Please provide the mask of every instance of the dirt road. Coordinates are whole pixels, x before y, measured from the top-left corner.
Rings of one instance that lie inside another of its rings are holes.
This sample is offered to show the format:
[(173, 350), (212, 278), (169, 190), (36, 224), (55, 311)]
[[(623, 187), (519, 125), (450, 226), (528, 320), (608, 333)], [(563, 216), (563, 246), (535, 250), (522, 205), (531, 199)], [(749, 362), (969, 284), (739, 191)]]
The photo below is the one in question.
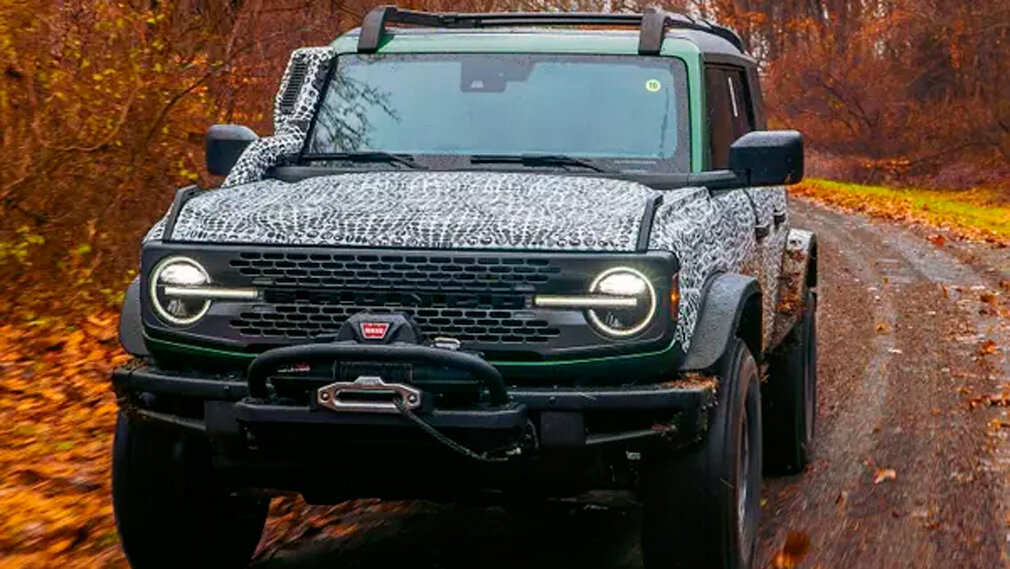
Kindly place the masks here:
[[(810, 552), (800, 567), (890, 568), (894, 567), (981, 568), (1004, 566), (1010, 531), (1010, 442), (1004, 442), (1010, 426), (1005, 407), (969, 406), (971, 400), (1000, 392), (1010, 378), (1010, 320), (999, 317), (999, 310), (1010, 308), (1010, 290), (998, 294), (1000, 280), (1010, 279), (1010, 250), (943, 240), (927, 232), (835, 213), (801, 202), (793, 202), (794, 225), (818, 232), (821, 250), (819, 400), (819, 422), (814, 464), (801, 476), (765, 480), (758, 568), (766, 566), (792, 530), (810, 537)], [(344, 537), (311, 537), (260, 557), (256, 568), (375, 567), (550, 568), (639, 567), (638, 510), (634, 504), (615, 504), (609, 507), (554, 505), (530, 515), (510, 515), (501, 510), (413, 503), (403, 505), (396, 514), (364, 504), (343, 508)]]

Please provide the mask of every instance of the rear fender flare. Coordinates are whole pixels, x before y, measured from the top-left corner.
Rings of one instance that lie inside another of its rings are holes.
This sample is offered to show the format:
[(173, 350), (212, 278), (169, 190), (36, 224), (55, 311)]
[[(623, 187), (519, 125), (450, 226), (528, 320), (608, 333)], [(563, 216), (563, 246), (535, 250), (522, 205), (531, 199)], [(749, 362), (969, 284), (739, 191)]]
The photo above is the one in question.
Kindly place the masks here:
[(815, 234), (807, 230), (793, 229), (789, 232), (784, 251), (782, 268), (778, 292), (771, 346), (778, 346), (802, 317), (805, 309), (804, 302), (806, 290), (817, 286), (817, 243)]

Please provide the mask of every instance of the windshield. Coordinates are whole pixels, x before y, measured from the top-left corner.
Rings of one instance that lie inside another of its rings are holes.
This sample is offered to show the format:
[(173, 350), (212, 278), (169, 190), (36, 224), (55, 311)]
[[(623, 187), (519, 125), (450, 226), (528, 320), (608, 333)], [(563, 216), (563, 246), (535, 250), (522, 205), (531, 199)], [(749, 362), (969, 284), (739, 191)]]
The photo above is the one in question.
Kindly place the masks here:
[(589, 159), (619, 170), (686, 172), (689, 168), (686, 73), (682, 60), (656, 57), (537, 54), (394, 54), (390, 55), (342, 55), (322, 102), (307, 146), (305, 156), (354, 152), (380, 152), (421, 156), (444, 155), (560, 155)]

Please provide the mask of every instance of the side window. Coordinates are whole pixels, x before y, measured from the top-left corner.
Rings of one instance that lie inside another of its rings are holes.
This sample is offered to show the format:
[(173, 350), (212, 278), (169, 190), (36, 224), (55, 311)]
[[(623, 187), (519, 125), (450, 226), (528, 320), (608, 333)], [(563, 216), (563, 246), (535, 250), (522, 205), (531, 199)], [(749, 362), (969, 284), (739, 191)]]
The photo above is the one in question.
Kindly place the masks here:
[(723, 169), (728, 166), (728, 149), (733, 140), (732, 121), (732, 105), (726, 85), (726, 76), (723, 68), (709, 67), (706, 70), (706, 83), (710, 165), (711, 170)]
[(728, 91), (730, 95), (733, 115), (733, 126), (734, 140), (754, 129), (753, 106), (748, 92), (745, 73), (741, 70), (729, 70), (725, 70)]
[(729, 147), (738, 138), (754, 129), (754, 113), (753, 104), (748, 91), (744, 70), (739, 68), (721, 67), (706, 67), (706, 90), (707, 94), (710, 165), (710, 169), (722, 169), (728, 166)]

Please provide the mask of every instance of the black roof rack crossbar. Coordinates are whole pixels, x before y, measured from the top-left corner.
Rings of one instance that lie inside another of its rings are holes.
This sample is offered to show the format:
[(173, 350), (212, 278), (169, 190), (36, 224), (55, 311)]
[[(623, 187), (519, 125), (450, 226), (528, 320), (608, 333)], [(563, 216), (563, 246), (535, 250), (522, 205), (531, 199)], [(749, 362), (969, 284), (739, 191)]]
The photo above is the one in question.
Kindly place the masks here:
[(684, 14), (652, 9), (647, 9), (642, 16), (639, 46), (639, 53), (643, 55), (658, 55), (667, 29), (683, 29), (700, 31), (715, 35), (729, 42), (740, 51), (744, 51), (744, 45), (740, 36), (730, 28), (716, 24), (704, 19), (696, 18)]
[(523, 26), (631, 26), (640, 28), (639, 53), (643, 55), (658, 55), (667, 29), (688, 29), (710, 33), (727, 40), (739, 49), (743, 50), (742, 40), (737, 34), (728, 28), (682, 14), (648, 9), (644, 14), (563, 12), (505, 13), (433, 13), (399, 9), (393, 5), (377, 6), (366, 15), (363, 21), (358, 44), (358, 53), (375, 53), (379, 48), (387, 25), (392, 23), (435, 28), (464, 29)]

